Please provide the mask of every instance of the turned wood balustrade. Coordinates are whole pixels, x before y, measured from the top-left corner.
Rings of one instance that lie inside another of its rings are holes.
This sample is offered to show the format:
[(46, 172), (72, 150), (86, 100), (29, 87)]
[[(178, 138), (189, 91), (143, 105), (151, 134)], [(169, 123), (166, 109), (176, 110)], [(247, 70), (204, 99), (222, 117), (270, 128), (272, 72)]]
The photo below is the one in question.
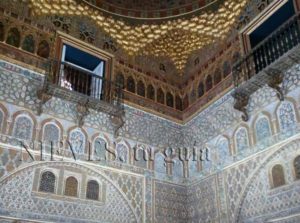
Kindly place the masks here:
[(249, 119), (246, 108), (250, 97), (257, 90), (267, 85), (275, 90), (279, 99), (284, 101), (284, 96), (280, 84), (282, 83), (284, 75), (283, 74), (285, 70), (291, 67), (291, 64), (300, 62), (299, 54), (300, 38), (300, 14), (298, 13), (288, 20), (272, 33), (263, 41), (237, 62), (233, 67), (233, 80), (235, 89), (232, 95), (235, 99), (234, 108), (242, 112), (243, 113), (242, 117), (245, 122)]

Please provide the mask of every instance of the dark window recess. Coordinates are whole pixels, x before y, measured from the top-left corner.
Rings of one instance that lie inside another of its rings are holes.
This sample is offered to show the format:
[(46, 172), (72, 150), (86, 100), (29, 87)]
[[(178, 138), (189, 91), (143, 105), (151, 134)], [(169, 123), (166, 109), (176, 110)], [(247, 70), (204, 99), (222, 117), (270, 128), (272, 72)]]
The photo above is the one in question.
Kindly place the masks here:
[(61, 86), (66, 88), (92, 97), (98, 99), (102, 99), (103, 94), (105, 67), (105, 62), (99, 58), (81, 50), (74, 47), (68, 45), (64, 45), (62, 53), (61, 69), (60, 82)]
[(43, 173), (40, 180), (39, 191), (43, 192), (54, 193), (55, 191), (55, 176), (52, 172), (48, 171), (47, 171)]
[(300, 179), (300, 156), (297, 156), (294, 161), (294, 167), (295, 171), (296, 179)]
[(88, 199), (95, 200), (99, 200), (99, 185), (95, 180), (91, 180), (89, 181), (88, 181), (86, 194), (86, 198)]
[(294, 1), (290, 0), (288, 2), (283, 5), (272, 15), (257, 28), (249, 35), (251, 47), (253, 48), (266, 38), (280, 26), (295, 14), (295, 10), (294, 7), (293, 2)]
[(180, 111), (184, 110), (183, 109), (182, 98), (181, 100), (180, 96), (176, 95), (175, 99), (176, 105), (176, 109)]

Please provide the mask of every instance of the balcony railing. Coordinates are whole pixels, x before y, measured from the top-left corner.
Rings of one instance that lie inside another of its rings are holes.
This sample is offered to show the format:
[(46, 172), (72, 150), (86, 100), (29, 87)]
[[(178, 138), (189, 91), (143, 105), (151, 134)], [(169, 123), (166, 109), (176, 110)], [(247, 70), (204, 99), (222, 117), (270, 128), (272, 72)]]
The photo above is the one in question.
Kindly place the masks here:
[(43, 91), (48, 95), (64, 99), (84, 106), (88, 108), (93, 108), (93, 109), (114, 115), (119, 115), (123, 110), (122, 103), (123, 105), (123, 90), (118, 84), (112, 81), (81, 68), (67, 62), (51, 61), (49, 64), (49, 71), (44, 86)]
[(108, 92), (106, 88), (107, 82), (104, 78), (93, 73), (71, 64), (66, 62), (61, 62), (59, 68), (58, 72), (55, 72), (54, 81), (53, 83), (57, 84), (58, 86), (63, 87), (69, 90), (77, 92), (95, 99), (104, 100), (108, 100), (107, 95), (105, 95), (105, 92)]
[(233, 68), (233, 73), (234, 83), (236, 87), (240, 86), (244, 82), (248, 80), (261, 71), (266, 68), (271, 64), (281, 57), (300, 43), (300, 15), (298, 14), (291, 18), (287, 21), (271, 34), (262, 42), (248, 53), (248, 54), (235, 64)]
[(300, 48), (300, 14), (296, 14), (283, 24), (263, 41), (253, 49), (233, 66), (233, 80), (235, 89), (232, 95), (235, 99), (234, 109), (235, 108), (243, 113), (242, 117), (244, 121), (248, 121), (247, 107), (250, 96), (252, 94), (259, 89), (267, 85), (276, 91), (277, 95), (280, 100), (284, 99), (283, 91), (280, 86), (284, 77), (283, 73), (294, 64), (300, 62), (300, 58), (299, 54)]

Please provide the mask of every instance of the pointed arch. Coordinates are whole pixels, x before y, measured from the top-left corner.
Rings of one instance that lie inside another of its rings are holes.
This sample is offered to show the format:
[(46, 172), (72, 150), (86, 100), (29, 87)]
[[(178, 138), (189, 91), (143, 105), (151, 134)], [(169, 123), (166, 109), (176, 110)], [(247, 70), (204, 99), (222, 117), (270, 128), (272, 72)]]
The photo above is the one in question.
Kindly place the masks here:
[(157, 102), (163, 104), (165, 104), (165, 96), (164, 92), (160, 87), (157, 91)]
[(155, 100), (155, 91), (153, 86), (151, 85), (153, 84), (149, 84), (147, 87), (147, 98), (152, 99), (150, 100)]
[(44, 124), (43, 129), (43, 140), (49, 142), (59, 142), (61, 138), (61, 130), (59, 126), (56, 123), (52, 122), (48, 122)]
[(190, 93), (190, 100), (189, 100), (191, 104), (195, 102), (197, 98), (197, 95), (195, 94), (197, 94), (195, 89), (193, 88)]
[(218, 151), (218, 164), (222, 166), (223, 165), (225, 165), (231, 162), (230, 158), (231, 154), (230, 148), (230, 144), (228, 138), (227, 138), (223, 136), (222, 137), (221, 136), (217, 142), (216, 147)]
[(279, 123), (279, 126), (281, 130), (285, 130), (293, 127), (297, 121), (297, 119), (294, 105), (292, 102), (288, 101), (284, 101), (278, 106), (277, 111), (277, 115)]
[(130, 92), (135, 93), (136, 92), (135, 87), (135, 81), (132, 76), (130, 76), (127, 78), (126, 89)]
[(34, 124), (32, 118), (25, 114), (21, 114), (17, 116), (16, 116), (13, 127), (13, 134), (12, 134), (15, 138), (23, 140), (27, 140), (29, 141), (33, 139)]
[(34, 53), (35, 45), (34, 37), (30, 34), (26, 36), (23, 41), (22, 45), (22, 49), (31, 53)]
[(271, 130), (271, 129), (268, 117), (264, 115), (258, 118), (255, 123), (255, 132), (256, 140), (257, 142), (261, 142), (267, 139), (272, 135)]
[(123, 163), (129, 164), (130, 162), (130, 157), (129, 148), (126, 144), (121, 142), (116, 145), (116, 161)]
[(98, 160), (98, 159), (103, 160), (107, 160), (107, 156), (106, 158), (107, 152), (108, 144), (107, 140), (102, 137), (98, 136), (99, 137), (96, 137), (93, 143), (93, 157)]
[(220, 69), (218, 68), (217, 68), (214, 73), (214, 85), (216, 85), (221, 82), (222, 78), (222, 74)]
[(184, 95), (186, 96), (183, 98), (183, 110), (184, 110), (189, 107), (189, 100), (188, 95)]
[(184, 166), (182, 161), (177, 158), (175, 158), (174, 160), (173, 158), (173, 163), (172, 167), (173, 169), (172, 174), (174, 177), (178, 177), (180, 178), (184, 177)]
[(122, 73), (118, 73), (116, 76), (116, 82), (123, 90), (125, 87), (125, 82), (124, 75)]
[(50, 54), (50, 48), (49, 43), (45, 40), (43, 40), (38, 44), (37, 55), (44, 58), (48, 58)]
[(237, 129), (235, 133), (235, 142), (237, 153), (239, 153), (243, 152), (250, 147), (249, 136), (248, 131), (246, 127), (241, 127)]
[(180, 96), (178, 95), (176, 95), (175, 100), (175, 105), (177, 110), (182, 111), (183, 109), (182, 100)]
[(3, 133), (1, 132), (5, 133), (7, 126), (8, 111), (7, 110), (5, 106), (0, 103), (0, 133)]
[(68, 137), (69, 143), (68, 147), (69, 151), (71, 151), (71, 147), (75, 154), (79, 154), (80, 155), (85, 153), (86, 151), (87, 137), (86, 133), (80, 128), (77, 127), (70, 129)]
[(10, 29), (8, 32), (6, 42), (8, 44), (18, 48), (19, 47), (20, 47), (21, 36), (19, 30), (15, 27), (11, 28)]
[(204, 94), (204, 86), (203, 82), (200, 82), (198, 86), (198, 97), (202, 97)]
[(174, 99), (173, 95), (169, 92), (167, 92), (166, 97), (166, 102), (167, 106), (172, 107), (174, 107)]
[(140, 96), (145, 97), (145, 85), (143, 81), (139, 80), (137, 86), (137, 94)]
[(167, 172), (165, 159), (164, 155), (160, 152), (157, 152), (155, 155), (154, 170), (157, 172), (166, 174)]
[(226, 60), (223, 64), (223, 76), (224, 78), (228, 76), (231, 72), (231, 66), (229, 62), (227, 61)]
[(149, 155), (148, 151), (145, 147), (145, 146), (140, 145), (142, 146), (138, 146), (135, 150), (135, 160), (134, 158), (135, 165), (136, 165), (142, 168), (147, 168), (148, 166)]
[(213, 83), (211, 75), (208, 75), (206, 78), (206, 83), (205, 81), (206, 85), (205, 87), (206, 91), (206, 92), (210, 90), (211, 88), (212, 90), (213, 84)]

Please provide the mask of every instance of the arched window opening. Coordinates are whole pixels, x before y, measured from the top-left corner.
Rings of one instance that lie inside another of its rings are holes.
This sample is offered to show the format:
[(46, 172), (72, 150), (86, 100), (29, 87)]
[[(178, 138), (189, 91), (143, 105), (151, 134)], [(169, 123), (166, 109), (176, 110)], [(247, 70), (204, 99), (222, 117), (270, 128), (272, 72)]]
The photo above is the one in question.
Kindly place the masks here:
[(175, 99), (176, 105), (176, 109), (180, 111), (184, 110), (183, 109), (182, 100), (180, 96), (176, 95)]
[(198, 172), (198, 162), (196, 159), (195, 161), (193, 157), (190, 157), (189, 162), (188, 160), (189, 172), (189, 176), (195, 176)]
[(176, 177), (183, 177), (183, 162), (181, 160), (177, 159), (173, 160), (173, 176)]
[(166, 173), (166, 166), (165, 159), (163, 155), (164, 154), (158, 153), (157, 153), (155, 157), (154, 168), (156, 172), (162, 173)]
[(54, 124), (52, 123), (48, 123), (44, 126), (43, 137), (44, 141), (46, 145), (46, 149), (45, 147), (46, 152), (51, 152), (51, 145), (52, 147), (52, 148), (57, 147), (59, 146), (60, 138), (60, 131), (58, 127)]
[(206, 79), (206, 93), (208, 91), (212, 88), (213, 84), (211, 75), (208, 75)]
[(88, 181), (87, 185), (86, 198), (88, 199), (95, 200), (99, 200), (99, 186), (98, 182), (94, 180), (89, 180), (91, 181)]
[(157, 90), (157, 102), (163, 104), (165, 103), (164, 94), (163, 90), (160, 88)]
[(243, 127), (244, 128), (240, 128), (237, 132), (235, 138), (236, 136), (236, 144), (238, 152), (239, 153), (245, 151), (248, 147), (249, 149), (249, 142), (248, 133), (247, 129)]
[(78, 195), (77, 196), (78, 190), (78, 182), (76, 178), (71, 176), (72, 177), (68, 177), (66, 180), (65, 186), (65, 190), (64, 194), (67, 196), (77, 197)]
[(145, 86), (143, 82), (141, 81), (139, 81), (137, 85), (137, 94), (143, 97), (145, 97)]
[(173, 95), (169, 92), (167, 92), (166, 97), (167, 102), (167, 106), (172, 107), (174, 107), (174, 100)]
[(148, 154), (147, 150), (141, 147), (136, 150), (135, 159), (135, 164), (140, 167), (145, 168), (147, 168)]
[(33, 124), (31, 120), (31, 119), (26, 116), (21, 115), (16, 118), (13, 130), (13, 136), (16, 138), (24, 140), (30, 140), (32, 139), (33, 129)]
[(125, 83), (124, 76), (120, 73), (119, 72), (116, 76), (116, 82), (123, 90), (125, 86), (124, 83)]
[(190, 93), (190, 102), (191, 104), (196, 101), (197, 97), (196, 99), (196, 93), (194, 89), (192, 89), (192, 91)]
[(44, 58), (48, 58), (50, 54), (50, 47), (47, 41), (46, 40), (42, 40), (39, 44), (38, 46), (37, 55), (38, 55)]
[(128, 163), (129, 161), (129, 152), (127, 146), (126, 146), (123, 144), (117, 144), (117, 145), (116, 149), (117, 161), (123, 163)]
[(152, 85), (150, 85), (152, 84), (148, 85), (147, 90), (147, 98), (152, 99), (150, 100), (155, 100), (155, 91)]
[(204, 85), (201, 81), (198, 86), (198, 97), (202, 97), (204, 94)]
[(135, 93), (135, 83), (134, 79), (130, 76), (129, 78), (128, 76), (127, 83), (127, 90), (130, 92)]
[(188, 95), (186, 95), (183, 100), (183, 110), (184, 110), (189, 107), (189, 100)]
[(0, 41), (4, 41), (5, 32), (3, 23), (1, 21), (0, 23)]
[[(79, 129), (75, 129), (71, 131), (69, 137), (69, 146), (72, 148), (73, 152), (79, 154), (83, 154), (85, 151), (85, 146), (86, 140), (85, 136), (81, 130)], [(72, 150), (68, 150), (70, 151)]]
[(296, 179), (300, 179), (300, 155), (296, 157), (294, 161), (294, 165), (295, 175)]
[(218, 163), (220, 166), (228, 164), (230, 161), (230, 150), (229, 141), (224, 137), (217, 143), (218, 153)]
[(281, 186), (285, 184), (284, 170), (282, 166), (283, 165), (278, 164), (276, 165), (272, 168), (272, 172), (273, 188), (275, 188)]
[(15, 47), (19, 47), (20, 45), (20, 39), (21, 41), (20, 33), (18, 29), (14, 27), (10, 29), (7, 36), (6, 43)]
[(56, 182), (55, 176), (52, 172), (48, 171), (45, 171), (41, 176), (39, 188), (39, 191), (44, 192), (50, 193), (54, 193), (55, 191), (55, 180)]
[(0, 133), (1, 133), (4, 121), (4, 115), (2, 111), (0, 109)]
[(295, 125), (296, 121), (296, 116), (294, 106), (291, 102), (285, 101), (283, 102), (282, 102), (278, 109), (277, 114), (278, 117), (281, 130), (285, 130), (291, 128)]
[(271, 136), (271, 132), (269, 122), (267, 118), (265, 117), (261, 117), (263, 118), (258, 119), (255, 125), (255, 130), (257, 141), (257, 142), (261, 142), (267, 139)]
[(212, 154), (209, 148), (204, 148), (203, 152), (204, 151), (207, 155), (202, 161), (201, 159), (201, 166), (202, 170), (206, 172), (210, 172), (212, 170), (214, 162), (215, 162), (215, 159), (214, 159)]
[(28, 35), (24, 38), (22, 46), (22, 49), (31, 53), (34, 53), (34, 49), (35, 45), (34, 39), (32, 35)]
[(226, 60), (223, 64), (223, 74), (224, 78), (228, 76), (231, 72), (231, 67), (229, 62), (227, 61)]
[(97, 138), (94, 143), (94, 156), (98, 159), (102, 160), (106, 160), (106, 156), (107, 144), (105, 140), (101, 138)]
[(221, 83), (222, 78), (222, 74), (220, 69), (217, 69), (214, 74), (214, 83), (215, 85), (219, 83), (220, 81)]

